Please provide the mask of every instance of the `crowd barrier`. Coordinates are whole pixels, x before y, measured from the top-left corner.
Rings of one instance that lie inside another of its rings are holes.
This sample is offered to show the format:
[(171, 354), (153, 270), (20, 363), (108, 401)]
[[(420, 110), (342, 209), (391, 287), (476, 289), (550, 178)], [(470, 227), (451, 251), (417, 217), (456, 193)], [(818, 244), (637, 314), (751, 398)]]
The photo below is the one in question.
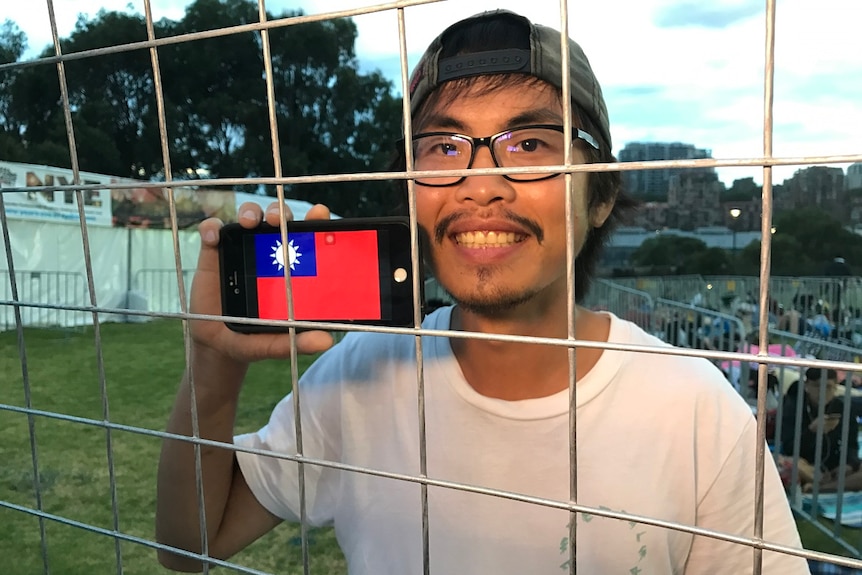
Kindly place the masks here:
[[(156, 313), (178, 313), (183, 312), (179, 295), (178, 276), (176, 269), (141, 269), (135, 273), (133, 283), (133, 293), (129, 295), (130, 309), (139, 309)], [(183, 270), (182, 274), (185, 291), (186, 301), (189, 300), (194, 270)]]
[[(803, 487), (800, 477), (800, 456), (801, 426), (794, 426), (790, 443), (783, 445), (784, 427), (801, 420), (803, 385), (792, 387), (795, 381), (803, 381), (808, 359), (862, 363), (862, 349), (828, 338), (814, 337), (768, 328), (769, 340), (767, 355), (796, 361), (792, 364), (767, 365), (778, 386), (767, 390), (767, 439), (786, 486), (793, 510), (854, 556), (862, 558), (862, 547), (856, 546), (846, 536), (845, 530), (862, 528), (862, 491), (847, 488), (848, 467), (841, 467), (834, 478), (837, 488), (824, 491), (826, 476), (816, 472), (813, 481)], [(693, 280), (685, 278), (678, 283), (657, 278), (639, 278), (624, 282), (597, 280), (584, 304), (593, 309), (608, 310), (621, 317), (627, 317), (662, 340), (680, 347), (758, 354), (759, 347), (750, 343), (746, 326), (740, 318), (688, 303), (653, 296), (648, 292), (685, 294), (685, 290), (674, 290)], [(862, 419), (862, 377), (859, 372), (839, 371), (837, 395), (844, 398), (844, 411), (841, 418), (841, 459), (846, 460), (848, 449), (859, 447), (862, 437), (850, 438), (852, 423)], [(721, 360), (715, 362), (756, 413), (758, 362)], [(776, 287), (786, 294), (808, 290), (822, 296), (836, 283), (834, 279), (814, 278), (797, 279), (777, 278)], [(756, 277), (742, 281), (724, 278), (722, 287), (732, 289), (756, 284)], [(818, 470), (825, 456), (822, 447), (815, 452), (814, 468)], [(817, 428), (817, 444), (824, 445), (822, 425)]]
[(649, 333), (653, 333), (653, 320), (652, 316), (654, 305), (652, 296), (647, 292), (628, 286), (602, 279), (597, 279), (592, 284), (585, 304), (595, 310), (604, 310), (613, 312), (615, 315), (633, 322)]
[[(53, 328), (74, 328), (92, 324), (92, 315), (88, 312), (65, 309), (70, 306), (76, 307), (87, 306), (90, 302), (85, 275), (80, 273), (60, 271), (16, 271), (14, 276), (17, 299), (12, 288), (12, 273), (7, 270), (0, 270), (0, 332), (16, 329), (16, 308), (20, 310), (21, 325), (28, 327)], [(33, 305), (15, 305), (16, 303)]]
[[(758, 300), (760, 280), (756, 276), (714, 276), (684, 275), (680, 276), (650, 276), (630, 278), (615, 278), (611, 280), (616, 284), (648, 293), (652, 297), (690, 303), (703, 307), (721, 309), (729, 299), (738, 298), (743, 302), (752, 303)], [(769, 285), (770, 298), (785, 309), (796, 309), (803, 312), (815, 310), (818, 305), (832, 312), (839, 310), (853, 320), (862, 308), (862, 277), (790, 277), (772, 276)]]

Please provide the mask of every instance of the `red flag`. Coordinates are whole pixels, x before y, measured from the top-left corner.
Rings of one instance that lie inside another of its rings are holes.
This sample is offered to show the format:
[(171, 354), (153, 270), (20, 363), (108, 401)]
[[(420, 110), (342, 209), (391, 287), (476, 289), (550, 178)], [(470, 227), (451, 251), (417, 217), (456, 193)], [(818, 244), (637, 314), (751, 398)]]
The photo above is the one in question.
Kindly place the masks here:
[[(295, 320), (334, 320), (338, 319), (375, 320), (381, 318), (377, 231), (372, 230), (315, 232), (313, 253), (297, 254), (299, 263), (308, 264), (308, 258), (315, 258), (316, 275), (290, 277), (294, 302)], [(259, 317), (263, 319), (287, 319), (286, 295), (283, 277), (257, 277)]]

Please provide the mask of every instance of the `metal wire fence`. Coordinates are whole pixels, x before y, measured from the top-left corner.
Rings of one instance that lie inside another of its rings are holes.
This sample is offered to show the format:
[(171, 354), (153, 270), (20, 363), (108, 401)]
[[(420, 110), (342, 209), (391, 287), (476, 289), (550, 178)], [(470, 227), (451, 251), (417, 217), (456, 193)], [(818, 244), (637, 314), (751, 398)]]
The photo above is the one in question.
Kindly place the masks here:
[[(3, 225), (5, 250), (9, 273), (9, 285), (0, 302), (5, 313), (13, 315), (19, 342), (17, 351), (22, 374), (23, 389), (26, 400), (22, 406), (2, 404), (0, 410), (4, 417), (14, 415), (26, 417), (29, 423), (29, 445), (1, 446), (5, 449), (30, 450), (32, 459), (32, 481), (30, 485), (34, 497), (32, 505), (22, 505), (8, 501), (0, 501), (0, 509), (31, 516), (36, 520), (33, 538), (37, 540), (44, 557), (44, 572), (49, 573), (48, 551), (51, 545), (49, 534), (52, 525), (59, 524), (102, 536), (113, 543), (117, 574), (124, 572), (124, 556), (121, 550), (121, 543), (129, 543), (150, 549), (169, 549), (155, 541), (152, 535), (143, 536), (123, 531), (122, 510), (118, 504), (116, 484), (117, 469), (114, 460), (114, 439), (119, 430), (162, 439), (174, 439), (195, 444), (198, 469), (202, 450), (211, 447), (235, 449), (232, 445), (202, 439), (196, 426), (191, 437), (173, 436), (162, 431), (113, 421), (109, 408), (109, 397), (101, 350), (105, 342), (99, 320), (101, 314), (129, 311), (103, 307), (103, 302), (97, 301), (92, 269), (90, 240), (87, 221), (84, 216), (85, 194), (100, 187), (82, 185), (79, 176), (79, 151), (76, 146), (76, 134), (71, 117), (74, 104), (69, 101), (68, 82), (65, 65), (70, 61), (135, 50), (147, 50), (151, 56), (152, 76), (155, 84), (164, 169), (168, 181), (156, 183), (130, 184), (125, 187), (143, 188), (154, 187), (172, 189), (188, 182), (173, 182), (171, 176), (170, 147), (171, 135), (166, 132), (165, 110), (166, 106), (161, 88), (163, 80), (159, 64), (159, 50), (164, 46), (243, 33), (254, 32), (261, 35), (264, 61), (269, 71), (271, 60), (268, 45), (268, 33), (273, 30), (332, 18), (351, 17), (392, 10), (397, 16), (402, 78), (400, 86), (402, 93), (407, 93), (407, 63), (405, 11), (423, 4), (430, 4), (432, 0), (397, 1), (331, 13), (323, 13), (269, 21), (264, 17), (265, 11), (263, 0), (259, 2), (261, 16), (260, 22), (166, 38), (155, 38), (153, 30), (153, 20), (149, 0), (144, 1), (148, 33), (148, 40), (64, 55), (61, 51), (52, 0), (47, 0), (56, 55), (20, 65), (56, 66), (66, 121), (66, 134), (71, 152), (70, 160), (75, 177), (75, 184), (66, 186), (46, 186), (34, 188), (29, 191), (59, 191), (74, 194), (77, 201), (86, 275), (84, 288), (76, 284), (75, 303), (59, 297), (50, 303), (28, 300), (28, 293), (23, 286), (28, 280), (17, 281), (18, 275), (13, 258), (4, 205), (0, 203), (0, 221)], [(23, 315), (27, 310), (47, 310), (56, 308), (91, 316), (98, 368), (98, 379), (93, 388), (93, 394), (98, 394), (101, 407), (101, 417), (84, 418), (73, 414), (35, 408), (30, 400), (31, 394), (26, 357), (26, 339)], [(100, 430), (103, 434), (106, 453), (104, 473), (110, 485), (107, 501), (101, 501), (102, 505), (110, 509), (110, 517), (106, 526), (83, 522), (74, 518), (53, 513), (42, 505), (43, 470), (39, 463), (39, 452), (44, 446), (35, 432), (35, 424), (45, 420), (61, 420), (71, 425)], [(754, 536), (703, 531), (688, 525), (670, 523), (653, 518), (633, 516), (627, 513), (589, 507), (579, 504), (574, 484), (570, 499), (560, 500), (530, 497), (517, 493), (496, 490), (490, 487), (455, 483), (439, 480), (429, 476), (424, 457), (426, 446), (421, 444), (419, 449), (422, 456), (417, 474), (398, 474), (379, 469), (348, 465), (338, 461), (319, 460), (306, 457), (301, 454), (263, 453), (270, 456), (297, 462), (301, 465), (300, 478), (304, 477), (305, 469), (311, 466), (339, 469), (352, 473), (370, 474), (419, 485), (421, 498), (416, 504), (421, 507), (423, 523), (423, 565), (417, 568), (429, 574), (429, 547), (433, 542), (429, 540), (427, 527), (430, 520), (427, 513), (429, 487), (490, 495), (568, 511), (574, 519), (575, 514), (584, 513), (626, 521), (634, 521), (725, 540), (751, 547), (753, 572), (761, 574), (761, 557), (764, 549), (821, 559), (851, 568), (862, 568), (862, 561), (840, 556), (786, 548), (761, 539), (759, 535)], [(776, 157), (772, 154), (774, 45), (776, 0), (767, 0), (764, 25), (766, 36), (764, 60), (764, 102), (765, 118), (763, 130), (763, 152), (761, 156), (734, 160), (711, 159), (688, 161), (633, 162), (624, 164), (569, 165), (565, 168), (567, 184), (571, 191), (571, 174), (604, 170), (645, 170), (684, 166), (688, 168), (709, 168), (735, 166), (762, 167), (764, 184), (762, 205), (764, 233), (764, 254), (756, 296), (762, 310), (766, 310), (771, 295), (768, 288), (769, 280), (770, 215), (772, 211), (772, 167), (782, 165), (801, 165), (819, 162), (837, 163), (862, 160), (862, 156), (786, 158)], [(416, 173), (409, 169), (404, 172), (384, 172), (349, 174), (330, 174), (319, 176), (287, 176), (282, 169), (276, 132), (273, 131), (272, 141), (274, 173), (262, 178), (249, 178), (206, 180), (199, 183), (205, 186), (224, 186), (266, 184), (277, 184), (279, 199), (284, 200), (284, 186), (323, 182), (377, 180), (407, 180), (409, 206), (415, 207), (415, 194), (412, 181)], [(702, 355), (716, 361), (745, 361), (761, 367), (754, 404), (759, 415), (767, 412), (767, 382), (765, 366), (776, 361), (786, 367), (816, 365), (852, 372), (859, 367), (844, 357), (821, 360), (794, 358), (774, 359), (765, 354), (753, 355), (725, 349), (702, 350)], [(344, 330), (388, 332), (415, 337), (419, 353), (416, 375), (418, 386), (418, 421), (424, 426), (424, 388), (421, 337), (425, 335), (459, 338), (476, 338), (508, 340), (503, 336), (484, 335), (461, 332), (426, 330), (420, 329), (420, 319), (417, 314), (415, 328), (388, 329), (365, 326), (346, 326), (298, 322), (290, 325), (306, 327), (336, 328)], [(633, 314), (631, 319), (646, 327), (656, 328), (655, 308), (649, 297), (630, 288), (623, 290), (624, 307)], [(188, 310), (187, 285), (188, 277), (177, 249), (176, 265), (169, 283), (176, 288), (179, 316), (185, 319), (198, 319), (210, 321), (220, 321), (224, 318), (192, 315)], [(566, 347), (570, 356), (570, 365), (575, 366), (574, 358), (577, 349), (590, 346), (575, 339), (573, 322), (569, 328), (569, 338), (557, 341), (531, 338), (509, 338), (514, 340)], [(762, 502), (764, 466), (774, 464), (769, 456), (758, 449), (757, 474), (752, 478), (751, 489), (762, 496), (754, 498)], [(158, 303), (154, 309), (136, 312), (140, 316), (176, 318), (172, 304)], [(414, 216), (412, 220), (412, 254), (414, 263), (413, 278), (422, 277), (419, 268), (419, 246)], [(244, 573), (260, 573), (256, 570), (228, 561), (217, 560), (205, 555), (199, 556), (213, 565), (219, 565)], [(308, 530), (302, 529), (301, 536), (303, 570), (309, 573)], [(272, 121), (276, 113), (271, 75), (266, 73), (267, 83), (266, 96)], [(764, 349), (770, 337), (766, 321), (761, 321), (756, 337)], [(569, 14), (567, 2), (560, 2), (560, 27), (567, 31)], [(576, 547), (572, 545), (568, 550), (570, 560), (565, 564), (570, 572), (575, 574), (577, 567)], [(766, 416), (760, 415), (757, 428), (760, 439), (766, 439)], [(660, 313), (672, 316), (677, 310), (672, 310), (678, 303), (666, 300)], [(292, 361), (290, 381), (295, 388), (298, 381), (298, 362)], [(658, 354), (685, 353), (672, 348), (656, 347), (648, 351)], [(571, 367), (569, 393), (574, 398), (577, 392), (575, 372)], [(175, 211), (172, 211), (171, 229), (176, 246), (178, 230)], [(576, 419), (573, 415), (570, 419), (569, 434), (573, 442), (576, 435)], [(0, 202), (5, 194), (23, 192), (24, 188), (7, 188), (0, 190)], [(404, 128), (410, 130), (409, 106), (404, 106)], [(190, 343), (187, 324), (184, 323), (184, 341), (187, 357)], [(568, 217), (567, 236), (574, 237), (575, 222)], [(470, 173), (499, 174), (500, 169), (476, 170)], [(757, 523), (762, 524), (763, 509), (759, 506), (755, 511)], [(204, 480), (198, 473), (197, 482), (200, 501)], [(571, 117), (569, 102), (564, 102), (564, 117)], [(567, 286), (570, 293), (574, 293), (574, 279), (569, 277)], [(306, 502), (301, 500), (301, 519), (306, 522), (305, 512)], [(12, 69), (19, 64), (0, 65), (0, 72)], [(576, 458), (570, 462), (576, 478), (578, 467)], [(297, 419), (297, 430), (301, 436), (302, 418)], [(193, 421), (196, 421), (196, 409), (192, 403)], [(599, 284), (598, 290), (608, 289), (607, 285)], [(619, 304), (605, 302), (606, 307), (613, 307)], [(571, 243), (568, 247), (571, 255), (575, 247)], [(420, 293), (417, 278), (416, 294)], [(202, 527), (202, 536), (205, 540), (205, 531)], [(858, 555), (859, 550), (854, 548), (853, 553)], [(174, 208), (173, 196), (169, 199)], [(424, 438), (424, 428), (419, 435)], [(572, 444), (572, 454), (577, 452)], [(609, 291), (604, 297), (610, 297)]]

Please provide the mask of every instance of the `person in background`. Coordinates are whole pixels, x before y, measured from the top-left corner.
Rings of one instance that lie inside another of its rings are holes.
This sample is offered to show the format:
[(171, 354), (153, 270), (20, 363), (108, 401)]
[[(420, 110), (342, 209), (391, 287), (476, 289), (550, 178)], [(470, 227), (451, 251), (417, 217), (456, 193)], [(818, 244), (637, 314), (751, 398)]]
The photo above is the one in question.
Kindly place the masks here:
[[(840, 474), (844, 474), (844, 488), (849, 491), (862, 489), (862, 470), (860, 464), (858, 438), (858, 424), (852, 410), (848, 423), (846, 435), (842, 423), (844, 408), (843, 398), (835, 395), (838, 377), (836, 370), (812, 367), (805, 371), (804, 380), (795, 382), (789, 387), (784, 402), (782, 420), (781, 454), (792, 457), (795, 450), (795, 431), (800, 428), (798, 475), (804, 491), (810, 490), (817, 479), (816, 454), (819, 437), (821, 444), (820, 478), (819, 489), (823, 491), (834, 491), (838, 488)], [(801, 419), (797, 422), (800, 383), (805, 387), (802, 396)], [(846, 444), (845, 459), (840, 458), (843, 444)], [(821, 391), (823, 404), (820, 410)]]

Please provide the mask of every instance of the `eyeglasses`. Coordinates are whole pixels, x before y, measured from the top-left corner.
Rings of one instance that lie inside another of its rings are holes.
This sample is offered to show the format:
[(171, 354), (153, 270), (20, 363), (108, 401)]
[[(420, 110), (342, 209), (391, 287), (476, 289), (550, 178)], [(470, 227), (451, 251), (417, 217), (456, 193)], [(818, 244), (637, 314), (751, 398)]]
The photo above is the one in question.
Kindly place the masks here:
[[(518, 167), (563, 165), (565, 158), (565, 139), (563, 126), (541, 124), (510, 129), (491, 136), (476, 138), (461, 134), (446, 132), (436, 132), (420, 133), (413, 137), (414, 168), (419, 171), (456, 170), (468, 169), (472, 166), (478, 147), (487, 145), (496, 167)], [(452, 186), (461, 183), (466, 177), (449, 176), (416, 179), (417, 184), (434, 187)], [(560, 174), (536, 174), (503, 174), (504, 179), (518, 182), (543, 180), (555, 177)], [(572, 141), (582, 140), (598, 151), (599, 146), (595, 138), (584, 130), (572, 129)]]

